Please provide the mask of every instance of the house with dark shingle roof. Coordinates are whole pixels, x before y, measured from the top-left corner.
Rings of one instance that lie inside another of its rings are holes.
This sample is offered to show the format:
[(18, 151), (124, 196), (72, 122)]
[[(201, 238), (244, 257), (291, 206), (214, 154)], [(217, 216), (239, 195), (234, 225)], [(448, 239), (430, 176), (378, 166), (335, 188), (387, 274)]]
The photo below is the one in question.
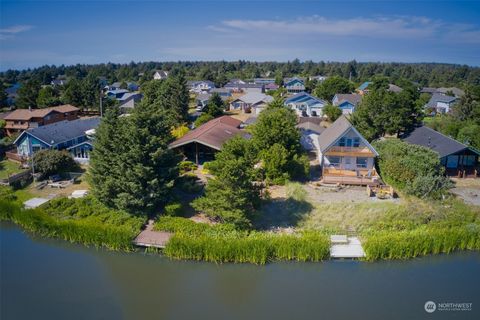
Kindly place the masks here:
[(349, 114), (353, 113), (355, 109), (359, 104), (361, 102), (362, 96), (362, 95), (355, 93), (351, 94), (335, 94), (335, 95), (332, 100), (332, 105), (337, 106), (341, 109), (343, 114)]
[(182, 137), (169, 144), (169, 149), (175, 150), (180, 153), (186, 158), (191, 160), (198, 164), (207, 161), (214, 160), (215, 153), (221, 150), (223, 144), (228, 140), (238, 135), (245, 138), (249, 138), (249, 135), (245, 132), (239, 129), (242, 122), (229, 116), (221, 116), (221, 117), (213, 119), (189, 132)]
[(79, 109), (71, 105), (63, 105), (54, 107), (38, 109), (17, 109), (11, 112), (3, 118), (6, 122), (4, 129), (9, 136), (27, 129), (38, 127), (65, 120), (73, 120), (78, 119), (78, 113)]
[(457, 175), (460, 170), (463, 177), (463, 171), (467, 174), (473, 174), (477, 170), (475, 175), (478, 176), (479, 170), (479, 151), (460, 142), (449, 137), (426, 126), (418, 127), (410, 133), (405, 135), (401, 139), (404, 141), (409, 143), (426, 147), (438, 153), (441, 164), (446, 168), (447, 173)]
[(94, 118), (79, 119), (71, 121), (63, 121), (23, 131), (21, 135), (14, 141), (17, 153), (17, 158), (27, 158), (31, 156), (36, 152), (40, 150), (47, 149), (68, 150), (77, 162), (85, 163), (89, 161), (89, 155), (92, 149), (91, 134), (98, 126), (100, 122), (100, 117), (92, 117)]
[(318, 151), (320, 164), (322, 168), (322, 181), (325, 183), (334, 183), (358, 185), (375, 185), (379, 184), (379, 177), (374, 167), (374, 160), (378, 153), (358, 131), (357, 131), (346, 117), (343, 115), (329, 127), (322, 132), (318, 139), (319, 150)]

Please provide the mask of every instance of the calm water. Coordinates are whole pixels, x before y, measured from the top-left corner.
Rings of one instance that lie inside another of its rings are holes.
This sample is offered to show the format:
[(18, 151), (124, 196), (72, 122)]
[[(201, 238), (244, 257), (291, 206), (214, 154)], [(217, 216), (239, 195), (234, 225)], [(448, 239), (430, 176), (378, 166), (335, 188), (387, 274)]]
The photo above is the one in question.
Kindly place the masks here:
[[(321, 263), (274, 263), (264, 266), (204, 263), (173, 261), (158, 255), (124, 254), (92, 249), (59, 241), (32, 237), (10, 223), (0, 223), (0, 269), (1, 319), (224, 319), (453, 319), (480, 319), (480, 253), (468, 253), (431, 257), (402, 262), (365, 263), (348, 261), (332, 261)], [(438, 311), (428, 315), (424, 310), (424, 303), (429, 300), (440, 302), (473, 302), (473, 311), (454, 312)]]

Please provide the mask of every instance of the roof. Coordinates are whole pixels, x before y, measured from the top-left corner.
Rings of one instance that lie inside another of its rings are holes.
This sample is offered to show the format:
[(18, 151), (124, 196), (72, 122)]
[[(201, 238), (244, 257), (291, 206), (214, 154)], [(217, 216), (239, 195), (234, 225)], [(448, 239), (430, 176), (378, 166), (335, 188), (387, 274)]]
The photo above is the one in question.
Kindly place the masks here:
[(420, 92), (423, 93), (428, 93), (432, 94), (436, 92), (437, 92), (437, 88), (427, 87), (423, 87)]
[(400, 87), (394, 84), (389, 84), (388, 87), (389, 85), (388, 91), (396, 93), (398, 93), (404, 90)]
[(238, 83), (230, 82), (226, 84), (223, 86), (226, 88), (247, 88), (264, 88), (264, 86), (263, 84), (247, 83)]
[(78, 111), (79, 109), (71, 105), (67, 104), (68, 105), (63, 105), (54, 107), (38, 109), (17, 109), (13, 111), (4, 118), (6, 120), (22, 120), (27, 121), (33, 118), (42, 118), (54, 111), (62, 113)]
[(426, 126), (422, 126), (415, 129), (415, 130), (401, 138), (403, 140), (409, 143), (426, 147), (438, 153), (440, 157), (444, 157), (448, 155), (453, 154), (466, 149), (469, 149), (477, 153), (477, 151), (449, 137)]
[(238, 128), (242, 122), (229, 116), (224, 116), (208, 121), (208, 122), (189, 132), (187, 134), (171, 143), (168, 147), (171, 149), (194, 142), (196, 142), (210, 147), (217, 150), (220, 150), (223, 144), (229, 139), (236, 135), (240, 135), (244, 137), (248, 137), (246, 133)]
[(368, 148), (374, 153), (378, 155), (377, 151), (373, 148), (353, 126), (347, 118), (343, 114), (329, 127), (323, 131), (319, 137), (319, 146), (322, 153), (328, 149), (332, 145), (350, 129), (354, 130)]
[(273, 101), (273, 97), (272, 96), (261, 93), (254, 92), (250, 92), (238, 98), (237, 100), (240, 100), (248, 104), (255, 104), (261, 102), (269, 103), (269, 102)]
[(299, 103), (308, 105), (309, 106), (316, 104), (321, 104), (325, 105), (326, 103), (325, 101), (319, 98), (313, 96), (305, 92), (300, 92), (285, 100), (284, 104), (291, 104), (289, 103), (295, 104)]
[(428, 107), (436, 107), (438, 102), (451, 103), (455, 102), (456, 98), (456, 97), (449, 96), (442, 94), (438, 93), (434, 93), (427, 104)]
[(338, 94), (334, 95), (337, 97), (337, 103), (333, 104), (337, 106), (341, 104), (346, 101), (351, 103), (352, 105), (357, 106), (360, 102), (362, 98), (363, 97), (359, 94)]
[(303, 84), (305, 83), (305, 78), (302, 78), (294, 77), (292, 78), (285, 78), (284, 81), (284, 86), (286, 86), (293, 82), (299, 82)]
[(464, 95), (465, 94), (464, 90), (455, 87), (451, 87), (445, 88), (447, 87), (440, 87), (442, 88), (437, 88), (437, 92), (445, 94), (450, 91), (451, 92), (457, 97), (460, 97)]
[(367, 87), (373, 82), (367, 81), (363, 83), (359, 86), (358, 90), (363, 90), (367, 89)]
[(134, 100), (136, 99), (131, 99), (124, 101), (120, 104), (118, 106), (119, 109), (131, 109), (135, 108), (136, 101)]
[(125, 101), (130, 99), (134, 99), (137, 98), (139, 100), (143, 98), (143, 96), (140, 92), (136, 91), (138, 92), (128, 92), (124, 93), (121, 97), (118, 98), (119, 101)]
[(228, 88), (214, 88), (210, 90), (210, 93), (227, 93), (231, 94), (232, 92), (232, 90)]
[(22, 136), (27, 133), (32, 136), (51, 146), (74, 139), (81, 136), (86, 136), (85, 132), (98, 127), (100, 121), (100, 117), (94, 117), (90, 118), (68, 121), (66, 120), (43, 126), (26, 130), (15, 140), (15, 144), (19, 141)]
[(192, 87), (203, 83), (211, 87), (215, 87), (215, 83), (209, 80), (194, 80), (192, 81), (187, 81), (187, 85)]
[(295, 126), (300, 129), (309, 130), (319, 134), (321, 134), (326, 128), (315, 123), (316, 122), (305, 121), (300, 123)]

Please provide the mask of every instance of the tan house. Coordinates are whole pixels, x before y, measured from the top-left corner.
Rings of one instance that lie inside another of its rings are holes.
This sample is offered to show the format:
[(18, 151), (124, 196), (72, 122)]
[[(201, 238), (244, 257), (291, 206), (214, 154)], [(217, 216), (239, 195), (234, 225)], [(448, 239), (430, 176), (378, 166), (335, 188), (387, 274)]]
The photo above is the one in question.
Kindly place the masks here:
[(358, 131), (353, 126), (345, 116), (342, 116), (329, 127), (323, 131), (319, 137), (319, 159), (322, 169), (322, 182), (327, 183), (354, 185), (379, 185), (380, 179), (374, 167), (374, 160), (378, 153)]
[(4, 119), (6, 123), (4, 128), (8, 137), (14, 134), (30, 128), (34, 128), (53, 123), (65, 120), (73, 120), (78, 119), (78, 113), (79, 109), (71, 105), (61, 105), (61, 106), (39, 109), (17, 109), (8, 114)]

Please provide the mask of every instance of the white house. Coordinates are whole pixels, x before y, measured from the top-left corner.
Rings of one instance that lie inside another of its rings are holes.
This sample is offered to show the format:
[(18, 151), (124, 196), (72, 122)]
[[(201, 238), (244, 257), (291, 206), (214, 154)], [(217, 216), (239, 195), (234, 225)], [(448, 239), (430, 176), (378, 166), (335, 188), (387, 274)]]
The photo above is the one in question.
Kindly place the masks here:
[(456, 103), (457, 99), (456, 97), (441, 94), (439, 93), (434, 93), (430, 99), (425, 108), (432, 109), (437, 113), (447, 113), (449, 112), (451, 107)]
[(156, 80), (162, 80), (167, 78), (168, 76), (168, 72), (163, 70), (156, 70), (153, 77), (155, 81)]
[(246, 113), (253, 113), (258, 114), (266, 108), (267, 104), (273, 101), (273, 97), (262, 93), (252, 92), (244, 95), (234, 100), (230, 104), (230, 108), (236, 110), (241, 110)]
[(208, 92), (212, 89), (215, 88), (215, 84), (211, 81), (207, 80), (203, 81), (188, 81), (187, 84), (188, 87), (190, 92), (197, 93), (203, 93)]
[(295, 110), (298, 116), (305, 116), (314, 117), (323, 115), (322, 109), (327, 103), (323, 100), (315, 97), (305, 92), (300, 92), (285, 100), (284, 104), (294, 110)]

